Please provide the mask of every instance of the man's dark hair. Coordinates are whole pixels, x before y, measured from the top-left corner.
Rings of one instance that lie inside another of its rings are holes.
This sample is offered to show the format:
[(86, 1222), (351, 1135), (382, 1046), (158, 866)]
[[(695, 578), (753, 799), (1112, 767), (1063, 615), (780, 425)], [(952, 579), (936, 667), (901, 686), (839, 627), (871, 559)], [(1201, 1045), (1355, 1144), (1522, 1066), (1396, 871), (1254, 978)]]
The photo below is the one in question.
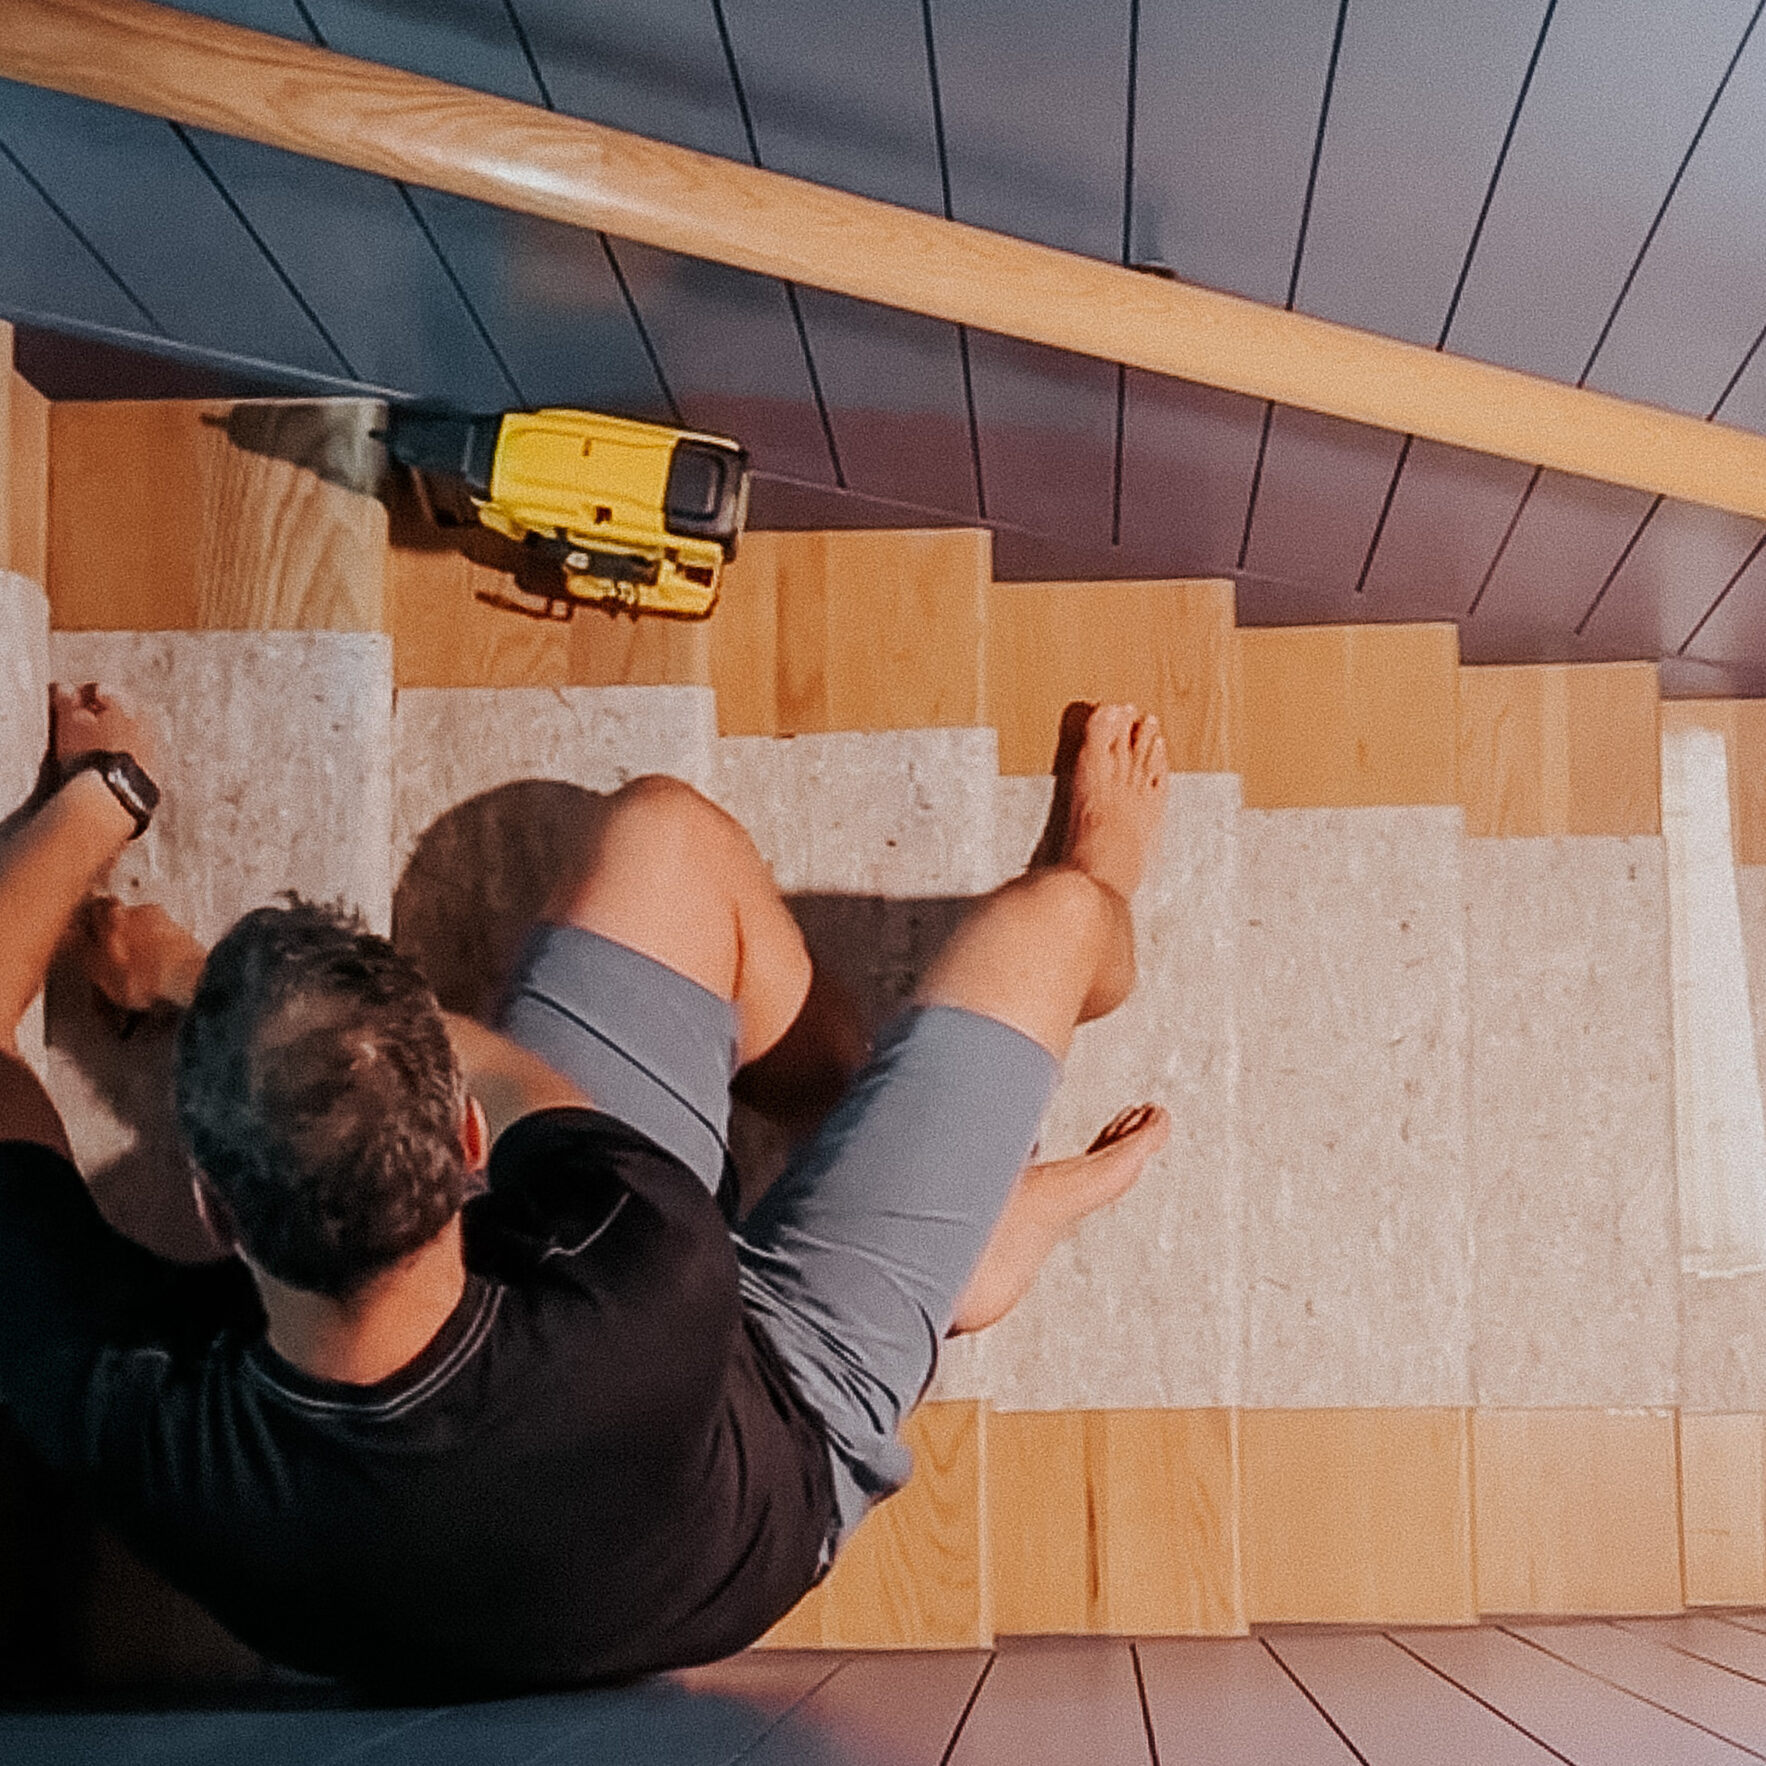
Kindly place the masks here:
[(176, 1092), (179, 1120), (200, 1168), (232, 1214), (242, 1247), (267, 1273), (291, 1287), (342, 1299), (436, 1235), (461, 1207), (466, 1182), (460, 1135), (465, 1092), (434, 994), (413, 965), (351, 913), (290, 897), (287, 906), (258, 909), (242, 918), (212, 951), (176, 1041)]

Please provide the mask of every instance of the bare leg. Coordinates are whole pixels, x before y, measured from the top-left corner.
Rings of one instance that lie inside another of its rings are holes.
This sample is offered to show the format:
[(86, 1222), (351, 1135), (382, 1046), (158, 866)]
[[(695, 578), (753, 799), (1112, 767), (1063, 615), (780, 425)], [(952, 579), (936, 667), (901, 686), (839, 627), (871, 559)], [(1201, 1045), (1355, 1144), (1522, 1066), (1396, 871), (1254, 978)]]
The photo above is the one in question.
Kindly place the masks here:
[(739, 823), (688, 785), (662, 775), (636, 779), (613, 795), (595, 832), (584, 872), (564, 885), (546, 908), (546, 919), (596, 932), (662, 963), (735, 1005), (738, 1027), (738, 1065), (753, 1070), (754, 1106), (788, 1120), (831, 1086), (835, 1097), (864, 1055), (863, 1038), (837, 991), (817, 981), (804, 940), (754, 842)]
[(1122, 1002), (1134, 983), (1135, 967), (1129, 899), (1137, 888), (1163, 817), (1167, 751), (1155, 717), (1138, 718), (1131, 706), (1100, 706), (1091, 714), (1074, 768), (1066, 827), (1052, 864), (1037, 865), (981, 901), (930, 966), (915, 996), (921, 1004), (958, 1006), (1000, 1021), (1024, 1033), (1063, 1060), (1077, 1024), (1106, 1014)]
[(1158, 1105), (1140, 1104), (1123, 1111), (1102, 1130), (1083, 1155), (1030, 1166), (1023, 1172), (956, 1308), (949, 1335), (982, 1330), (1004, 1316), (1022, 1298), (1050, 1253), (1091, 1213), (1119, 1199), (1134, 1184), (1147, 1160), (1167, 1141), (1171, 1122), (1166, 1111)]
[[(1077, 1024), (1110, 1012), (1126, 997), (1134, 981), (1133, 931), (1127, 902), (1137, 888), (1163, 816), (1167, 754), (1155, 718), (1138, 719), (1132, 707), (1102, 706), (1090, 713), (1064, 792), (1064, 821), (1049, 863), (1038, 864), (986, 900), (960, 929), (923, 980), (921, 1002), (961, 1006), (1009, 1023), (1063, 1059)], [(956, 1309), (952, 1331), (978, 1330), (1000, 1318), (1027, 1290), (1048, 1254), (1086, 1215), (1123, 1195), (1170, 1132), (1167, 1112), (1150, 1104), (1122, 1113), (1080, 1158), (1029, 1167), (1020, 1179)]]

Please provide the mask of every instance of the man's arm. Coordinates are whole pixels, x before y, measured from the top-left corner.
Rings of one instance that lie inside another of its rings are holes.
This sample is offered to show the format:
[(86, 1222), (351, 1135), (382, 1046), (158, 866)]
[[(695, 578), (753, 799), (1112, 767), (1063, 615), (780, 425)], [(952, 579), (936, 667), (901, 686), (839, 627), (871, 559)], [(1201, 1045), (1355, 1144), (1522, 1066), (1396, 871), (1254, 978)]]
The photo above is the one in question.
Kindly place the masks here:
[(566, 1106), (586, 1106), (590, 1101), (576, 1086), (531, 1052), (471, 1019), (452, 1013), (443, 1013), (447, 1029), (469, 1093), (485, 1110), (491, 1144), (514, 1121), (537, 1110)]
[[(52, 957), (84, 900), (117, 858), (134, 829), (133, 819), (96, 772), (77, 773), (0, 844), (0, 1037), (0, 1139), (32, 1140), (67, 1155), (66, 1132), (46, 1092), (19, 1055), (17, 1037), (22, 1017), (43, 986)], [(153, 743), (145, 727), (93, 685), (74, 691), (52, 688), (53, 754), (61, 768), (93, 749), (122, 749), (150, 767)]]

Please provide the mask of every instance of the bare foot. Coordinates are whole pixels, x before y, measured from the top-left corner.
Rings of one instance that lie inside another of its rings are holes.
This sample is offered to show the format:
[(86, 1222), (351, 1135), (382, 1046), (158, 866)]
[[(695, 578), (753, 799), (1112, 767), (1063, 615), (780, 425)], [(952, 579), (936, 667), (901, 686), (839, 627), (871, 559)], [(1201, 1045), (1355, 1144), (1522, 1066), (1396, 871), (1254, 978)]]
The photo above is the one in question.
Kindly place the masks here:
[(1166, 746), (1155, 715), (1140, 716), (1132, 705), (1099, 705), (1092, 710), (1074, 763), (1065, 829), (1056, 852), (1058, 861), (1073, 864), (1129, 900), (1138, 887), (1162, 823), (1167, 772)]
[(954, 1335), (982, 1329), (1004, 1316), (1028, 1289), (1049, 1253), (1088, 1215), (1124, 1196), (1150, 1159), (1168, 1139), (1171, 1123), (1166, 1109), (1145, 1102), (1122, 1111), (1106, 1125), (1082, 1155), (1030, 1166), (1020, 1175), (1007, 1206), (957, 1306), (949, 1332)]

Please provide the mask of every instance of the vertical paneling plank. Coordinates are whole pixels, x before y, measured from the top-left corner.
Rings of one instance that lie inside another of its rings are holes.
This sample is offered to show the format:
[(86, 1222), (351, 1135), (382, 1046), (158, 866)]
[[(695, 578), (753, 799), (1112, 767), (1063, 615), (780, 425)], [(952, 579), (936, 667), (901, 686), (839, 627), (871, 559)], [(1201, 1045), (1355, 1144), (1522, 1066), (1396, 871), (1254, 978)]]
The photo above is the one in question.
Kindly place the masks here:
[(1459, 777), (1469, 836), (1640, 835), (1660, 833), (1659, 705), (1654, 664), (1486, 666), (1461, 669), (1459, 680)]
[[(1348, 7), (1293, 298), (1299, 309), (1348, 325), (1432, 347), (1440, 334), (1534, 42), (1539, 22), (1532, 6), (1465, 6), (1445, 0), (1360, 0)], [(1248, 570), (1277, 579), (1246, 602), (1255, 617), (1357, 617), (1359, 580), (1403, 446), (1401, 437), (1280, 408), (1271, 425), (1246, 560)]]
[(1681, 1413), (1679, 1419), (1680, 1497), (1686, 1604), (1691, 1605), (1766, 1605), (1766, 1415)]
[(489, 605), (478, 596), (507, 597), (513, 592), (512, 576), (491, 564), (479, 562), (461, 549), (461, 536), (431, 528), (416, 511), (395, 506), (386, 566), (386, 627), (392, 637), (396, 687), (563, 686), (571, 681), (572, 626), (534, 619)]
[(915, 1473), (906, 1488), (874, 1510), (845, 1547), (824, 1587), (823, 1632), (827, 1645), (857, 1648), (977, 1647), (992, 1644), (994, 1625), (985, 1549), (985, 1408), (976, 1401), (924, 1404), (903, 1427), (903, 1438), (915, 1452)]
[[(1122, 251), (1130, 12), (1126, 0), (1045, 12), (1030, 31), (1010, 0), (943, 0), (933, 11), (953, 213), (963, 221), (1096, 257), (1119, 261)], [(1108, 556), (1112, 535), (1118, 378), (1113, 366), (978, 332), (970, 338), (971, 369), (988, 515), (1037, 534), (1058, 536), (1091, 556)]]
[(47, 578), (50, 402), (15, 370), (9, 380), (8, 466), (11, 568), (42, 584)]
[(1087, 1487), (1087, 1412), (1073, 1410), (1048, 1412), (997, 1412), (988, 1419), (988, 1524), (997, 1631), (1001, 1634), (1076, 1634), (1088, 1632), (1098, 1597), (1100, 1573), (1095, 1522)]
[(1051, 769), (1064, 705), (1075, 700), (1130, 702), (1159, 715), (1175, 771), (1231, 771), (1235, 737), (1234, 600), (1230, 581), (1014, 584), (994, 585), (987, 601), (987, 706), (1000, 732), (1001, 773), (1038, 775)]
[(1694, 700), (1665, 703), (1660, 708), (1662, 729), (1699, 728), (1716, 729), (1726, 736), (1732, 832), (1738, 864), (1766, 865), (1766, 700)]
[(365, 434), (381, 408), (367, 401), (234, 405), (213, 401), (125, 401), (113, 403), (60, 403), (51, 411), (50, 434), (55, 465), (49, 499), (48, 589), (58, 630), (284, 629), (382, 630), (388, 516), (373, 491), (373, 455)]
[(711, 630), (708, 622), (651, 617), (637, 618), (620, 612), (579, 609), (572, 622), (569, 656), (570, 684), (582, 686), (640, 685), (706, 685), (710, 683)]
[(797, 535), (764, 532), (744, 534), (737, 557), (726, 566), (710, 625), (710, 679), (716, 695), (719, 734), (772, 736), (778, 732), (778, 578), (786, 556), (799, 542)]
[(528, 403), (527, 393), (505, 373), (396, 185), (386, 179), (235, 138), (191, 130), (191, 140), (334, 342), (342, 358), (333, 370), (368, 384), (474, 411)]
[(1096, 1603), (1088, 1629), (1122, 1635), (1229, 1635), (1245, 1631), (1239, 1535), (1238, 1413), (1228, 1410), (1145, 1410), (1093, 1411), (1087, 1421), (1088, 1516), (1095, 1517)]
[[(160, 327), (138, 304), (11, 161), (0, 154), (0, 234), (8, 243), (0, 258), (0, 303), (15, 314), (41, 314), (151, 335)], [(0, 113), (18, 88), (0, 81)]]
[(1242, 677), (1240, 764), (1247, 808), (1333, 807), (1456, 803), (1457, 650), (1455, 629), (1447, 625), (1240, 629), (1239, 648)]
[[(135, 313), (129, 329), (166, 334), (182, 343), (329, 375), (343, 373), (342, 364), (219, 192), (164, 121), (34, 87), (7, 84), (0, 93), (0, 124), (7, 144), (153, 318), (144, 325)], [(53, 315), (63, 310), (58, 300), (45, 309)], [(149, 208), (153, 224), (141, 224)]]
[(1473, 1413), (1478, 1598), (1480, 1611), (1491, 1614), (1637, 1614), (1679, 1611), (1682, 1602), (1675, 1422), (1670, 1411), (1514, 1410), (1489, 1408)]
[(1252, 1623), (1295, 1621), (1452, 1624), (1474, 1622), (1468, 1414), (1460, 1409), (1246, 1410), (1239, 1417), (1246, 1618)]
[[(727, 0), (724, 10), (763, 165), (791, 176), (928, 212), (942, 213), (943, 198), (922, 12), (914, 0), (823, 0), (810, 23), (795, 0)], [(855, 491), (973, 518), (978, 511), (957, 330), (945, 323), (869, 305), (814, 289), (799, 288), (797, 297), (847, 483)]]
[(726, 734), (789, 734), (978, 725), (986, 716), (984, 632), (991, 571), (990, 536), (982, 530), (940, 529), (748, 535), (726, 581), (710, 636), (709, 679), (719, 693), (721, 726)]

